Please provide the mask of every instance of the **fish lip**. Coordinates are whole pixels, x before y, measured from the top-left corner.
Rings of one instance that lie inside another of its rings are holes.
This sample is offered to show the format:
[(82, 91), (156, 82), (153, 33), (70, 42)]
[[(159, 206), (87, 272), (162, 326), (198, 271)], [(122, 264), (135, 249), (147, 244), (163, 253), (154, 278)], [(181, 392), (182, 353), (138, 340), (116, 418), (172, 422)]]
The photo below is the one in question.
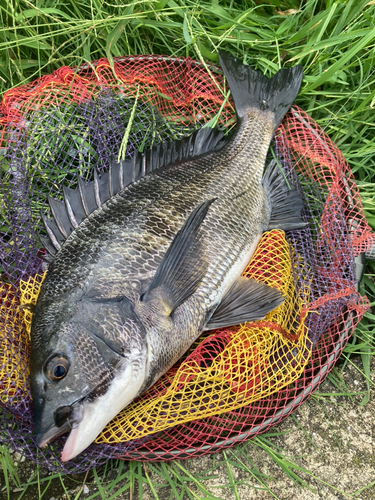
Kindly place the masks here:
[(38, 447), (43, 448), (49, 444), (49, 443), (63, 434), (71, 430), (74, 424), (74, 423), (68, 420), (61, 427), (57, 427), (54, 423), (50, 426), (43, 432), (36, 435), (36, 442)]
[(79, 423), (82, 419), (82, 400), (78, 400), (73, 404), (71, 405), (72, 413), (61, 426), (57, 426), (54, 421), (48, 428), (41, 432), (36, 435), (36, 442), (39, 448), (43, 448), (49, 444), (53, 440), (77, 427)]
[(51, 442), (67, 432), (69, 432), (78, 427), (79, 424), (83, 418), (83, 404), (95, 390), (100, 384), (98, 384), (86, 394), (80, 398), (69, 405), (73, 410), (71, 415), (59, 428), (54, 422), (48, 428), (41, 432), (36, 435), (36, 443), (39, 448), (43, 448)]

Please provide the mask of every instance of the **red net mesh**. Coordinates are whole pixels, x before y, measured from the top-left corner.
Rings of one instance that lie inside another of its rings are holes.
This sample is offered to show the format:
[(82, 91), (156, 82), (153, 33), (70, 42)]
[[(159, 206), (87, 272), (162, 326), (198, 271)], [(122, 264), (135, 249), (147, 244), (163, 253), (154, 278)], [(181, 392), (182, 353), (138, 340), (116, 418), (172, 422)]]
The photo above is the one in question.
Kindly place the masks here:
[[(77, 69), (64, 67), (30, 84), (7, 92), (3, 99), (0, 131), (1, 161), (0, 195), (3, 224), (0, 230), (0, 265), (2, 269), (2, 284), (0, 288), (1, 355), (0, 360), (1, 441), (51, 469), (67, 472), (85, 470), (113, 457), (158, 460), (190, 457), (227, 447), (264, 431), (290, 413), (319, 386), (340, 354), (350, 334), (369, 304), (356, 291), (354, 256), (373, 247), (374, 238), (364, 217), (359, 195), (351, 172), (341, 153), (316, 123), (297, 107), (293, 107), (278, 130), (272, 148), (289, 182), (300, 190), (309, 227), (303, 230), (287, 233), (286, 240), (294, 285), (302, 304), (294, 324), (285, 329), (281, 319), (256, 325), (258, 329), (272, 327), (289, 341), (287, 352), (281, 344), (268, 355), (267, 363), (274, 366), (284, 362), (297, 348), (298, 325), (306, 325), (305, 351), (313, 347), (311, 358), (305, 357), (298, 366), (303, 371), (276, 390), (255, 400), (243, 398), (244, 406), (222, 411), (219, 405), (214, 414), (168, 427), (155, 434), (131, 436), (129, 441), (95, 443), (72, 462), (61, 464), (58, 458), (65, 438), (60, 438), (45, 450), (38, 450), (33, 437), (32, 408), (29, 390), (27, 316), (28, 312), (20, 309), (21, 292), (44, 272), (38, 235), (42, 232), (39, 210), (45, 209), (47, 194), (61, 198), (62, 185), (74, 187), (76, 172), (89, 180), (94, 168), (105, 170), (114, 151), (118, 152), (137, 94), (139, 99), (126, 153), (130, 158), (136, 149), (143, 149), (164, 140), (182, 137), (215, 117), (220, 128), (229, 128), (236, 122), (231, 102), (222, 103), (226, 94), (220, 69), (190, 60), (155, 56), (122, 57), (115, 62), (115, 76), (105, 59)], [(261, 363), (258, 373), (236, 348), (224, 350), (234, 329), (202, 337), (185, 360), (207, 359), (215, 353), (221, 355), (225, 366), (237, 370), (237, 376), (222, 377), (229, 389), (249, 395), (260, 382), (265, 363)], [(151, 398), (168, 389), (178, 370), (174, 366), (143, 399)], [(262, 280), (272, 271), (266, 257), (252, 270)], [(240, 332), (237, 336), (244, 349), (255, 351), (254, 344)], [(252, 378), (242, 378), (246, 370), (252, 370)]]
[[(300, 376), (310, 357), (312, 346), (305, 323), (310, 310), (300, 291), (296, 290), (292, 269), (290, 250), (283, 231), (275, 230), (265, 233), (243, 275), (278, 289), (284, 295), (284, 302), (268, 314), (264, 320), (212, 332), (204, 335), (193, 344), (186, 358), (116, 416), (96, 439), (96, 443), (119, 443), (141, 438), (189, 421), (232, 410), (256, 401), (282, 389)], [(42, 276), (37, 275), (26, 282), (21, 281), (21, 304), (35, 304)], [(31, 313), (26, 311), (24, 320), (29, 333), (31, 325)]]

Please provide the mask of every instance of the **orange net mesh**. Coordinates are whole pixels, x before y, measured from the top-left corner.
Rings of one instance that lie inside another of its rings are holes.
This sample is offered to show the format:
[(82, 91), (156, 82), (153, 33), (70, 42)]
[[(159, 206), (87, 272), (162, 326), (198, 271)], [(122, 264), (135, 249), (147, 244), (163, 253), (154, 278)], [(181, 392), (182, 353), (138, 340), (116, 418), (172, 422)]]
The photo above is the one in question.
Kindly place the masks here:
[(292, 107), (282, 125), (287, 141), (280, 141), (280, 145), (284, 155), (290, 155), (295, 171), (302, 175), (307, 188), (312, 196), (316, 197), (315, 204), (324, 203), (323, 213), (319, 213), (319, 220), (317, 226), (320, 230), (321, 237), (325, 238), (330, 249), (334, 265), (342, 269), (343, 262), (337, 261), (344, 254), (336, 249), (340, 238), (340, 232), (349, 231), (354, 254), (357, 255), (370, 249), (375, 243), (375, 237), (364, 215), (360, 194), (353, 175), (342, 153), (317, 123), (312, 120), (305, 112), (296, 107)]
[[(225, 89), (221, 72), (209, 64), (211, 75), (201, 63), (190, 59), (174, 58), (163, 56), (130, 56), (117, 59), (114, 65), (115, 71), (114, 75), (107, 59), (101, 59), (90, 65), (81, 66), (78, 71), (69, 67), (61, 67), (52, 74), (44, 76), (31, 83), (6, 92), (2, 101), (0, 123), (0, 136), (4, 141), (0, 146), (7, 147), (9, 138), (6, 134), (7, 129), (3, 126), (10, 123), (24, 126), (29, 114), (64, 105), (80, 104), (98, 96), (106, 89), (110, 88), (117, 95), (122, 94), (134, 98), (139, 94), (140, 100), (150, 103), (162, 116), (166, 116), (171, 121), (189, 126), (203, 124), (216, 116), (223, 102)], [(220, 124), (227, 126), (235, 123), (233, 105), (229, 102), (224, 105), (218, 119)]]

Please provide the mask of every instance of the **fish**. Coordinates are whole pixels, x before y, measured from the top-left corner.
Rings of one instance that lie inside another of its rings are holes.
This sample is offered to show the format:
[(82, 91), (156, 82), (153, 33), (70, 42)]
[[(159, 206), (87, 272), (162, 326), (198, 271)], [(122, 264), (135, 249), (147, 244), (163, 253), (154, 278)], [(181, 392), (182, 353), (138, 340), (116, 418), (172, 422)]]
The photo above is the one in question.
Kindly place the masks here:
[(263, 233), (272, 229), (293, 230), (303, 228), (306, 224), (301, 215), (303, 204), (297, 190), (288, 186), (278, 165), (274, 163), (265, 168), (268, 149), (275, 131), (298, 94), (303, 72), (300, 66), (281, 69), (270, 79), (225, 52), (219, 52), (219, 59), (233, 98), (237, 119), (236, 129), (231, 137), (214, 128), (204, 127), (185, 139), (159, 144), (129, 160), (110, 163), (108, 172), (100, 176), (96, 171), (91, 182), (77, 178), (78, 189), (63, 188), (64, 201), (48, 198), (52, 219), (42, 214), (47, 236), (42, 241), (50, 264), (33, 312), (31, 331), (30, 373), (36, 441), (41, 449), (59, 436), (69, 433), (61, 454), (61, 461), (71, 460), (87, 448), (115, 415), (151, 386), (176, 363), (203, 331), (261, 319), (285, 300), (280, 291), (265, 284), (240, 276), (252, 256)]

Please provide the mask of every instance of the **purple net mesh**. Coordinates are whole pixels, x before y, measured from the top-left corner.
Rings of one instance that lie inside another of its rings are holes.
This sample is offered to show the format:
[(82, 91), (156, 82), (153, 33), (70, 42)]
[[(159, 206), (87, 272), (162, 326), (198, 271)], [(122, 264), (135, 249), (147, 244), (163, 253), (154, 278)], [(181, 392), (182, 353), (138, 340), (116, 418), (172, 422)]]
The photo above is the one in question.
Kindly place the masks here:
[[(319, 127), (300, 109), (293, 107), (277, 131), (272, 148), (290, 183), (299, 189), (305, 205), (304, 217), (311, 223), (304, 230), (288, 232), (287, 238), (293, 260), (294, 284), (304, 297), (309, 338), (314, 346), (312, 357), (300, 378), (282, 390), (236, 410), (184, 423), (140, 439), (110, 444), (94, 443), (73, 461), (62, 463), (59, 457), (66, 438), (62, 437), (41, 451), (36, 445), (33, 433), (31, 398), (28, 383), (28, 341), (20, 305), (20, 281), (45, 271), (39, 235), (43, 233), (40, 211), (47, 211), (47, 196), (62, 199), (62, 186), (76, 187), (76, 173), (88, 181), (95, 170), (106, 171), (110, 160), (118, 154), (135, 102), (135, 96), (139, 94), (126, 152), (127, 157), (165, 140), (173, 140), (187, 135), (218, 114), (223, 101), (221, 73), (212, 66), (213, 78), (200, 64), (188, 59), (171, 59), (151, 56), (147, 58), (121, 58), (115, 63), (116, 79), (105, 59), (94, 63), (96, 73), (84, 66), (75, 72), (69, 68), (62, 68), (55, 73), (5, 95), (2, 108), (0, 155), (0, 197), (2, 216), (0, 256), (1, 275), (0, 292), (1, 355), (0, 360), (0, 442), (53, 471), (68, 473), (84, 471), (113, 458), (145, 460), (162, 460), (191, 457), (228, 447), (264, 431), (288, 415), (319, 386), (340, 354), (351, 332), (368, 307), (367, 301), (356, 293), (354, 257), (372, 248), (375, 240), (364, 217), (358, 192), (349, 168), (341, 154)], [(231, 104), (226, 103), (218, 120), (220, 128), (230, 128), (235, 121)]]

